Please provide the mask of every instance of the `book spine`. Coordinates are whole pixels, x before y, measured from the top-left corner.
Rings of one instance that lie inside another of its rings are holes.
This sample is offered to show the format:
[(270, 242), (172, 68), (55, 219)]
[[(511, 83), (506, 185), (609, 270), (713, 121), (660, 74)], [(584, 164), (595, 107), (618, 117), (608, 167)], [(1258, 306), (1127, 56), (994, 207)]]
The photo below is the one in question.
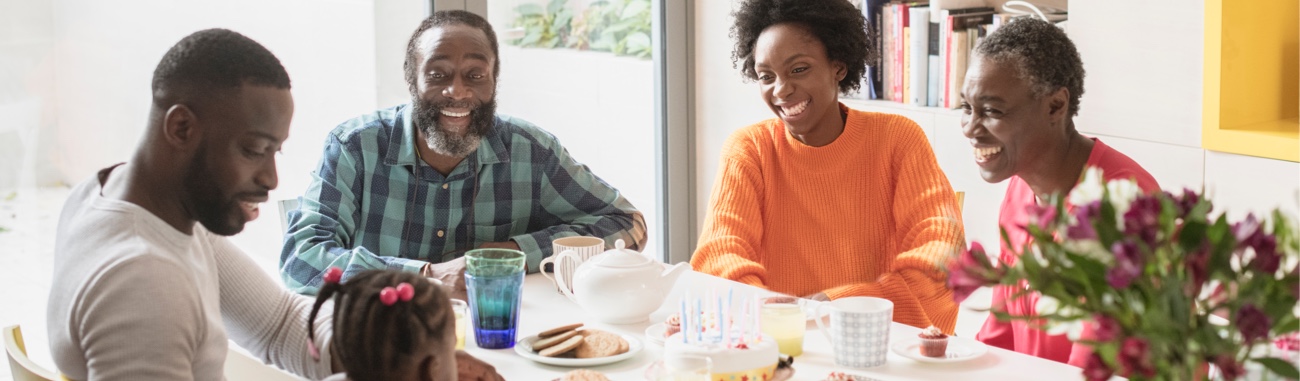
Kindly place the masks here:
[(910, 67), (909, 98), (911, 105), (926, 106), (928, 101), (928, 80), (929, 71), (928, 67), (929, 24), (929, 9), (917, 7), (909, 10), (910, 19), (909, 23), (910, 35)]

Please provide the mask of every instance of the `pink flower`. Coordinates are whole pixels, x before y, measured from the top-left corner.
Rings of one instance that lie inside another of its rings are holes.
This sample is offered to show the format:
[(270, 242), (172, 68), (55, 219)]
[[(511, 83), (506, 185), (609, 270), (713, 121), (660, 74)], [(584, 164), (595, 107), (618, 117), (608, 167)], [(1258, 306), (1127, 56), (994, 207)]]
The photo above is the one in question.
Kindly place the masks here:
[(1246, 304), (1237, 312), (1237, 326), (1244, 339), (1248, 342), (1252, 342), (1259, 339), (1267, 338), (1271, 324), (1270, 318), (1262, 311), (1253, 304)]
[(1245, 219), (1237, 223), (1232, 225), (1231, 230), (1238, 243), (1239, 247), (1244, 246), (1247, 241), (1260, 230), (1261, 222), (1257, 220), (1253, 213), (1249, 213)]
[(1210, 248), (1207, 240), (1199, 249), (1188, 253), (1185, 263), (1187, 271), (1191, 278), (1191, 282), (1187, 284), (1186, 294), (1190, 296), (1194, 296), (1199, 294), (1203, 286), (1208, 279), (1208, 264), (1210, 257)]
[(1140, 250), (1135, 243), (1126, 240), (1117, 242), (1111, 248), (1115, 256), (1115, 262), (1113, 267), (1108, 270), (1106, 277), (1109, 284), (1116, 289), (1123, 289), (1129, 287), (1135, 278), (1141, 274), (1144, 264), (1144, 260), (1141, 255)]
[(1167, 193), (1176, 203), (1179, 209), (1178, 215), (1181, 217), (1186, 217), (1191, 211), (1201, 200), (1200, 195), (1188, 188), (1184, 188), (1182, 195), (1177, 197)]
[(1100, 201), (1093, 201), (1095, 202), (1080, 206), (1075, 209), (1073, 214), (1078, 222), (1068, 227), (1066, 231), (1066, 236), (1071, 239), (1078, 240), (1097, 239), (1097, 234), (1093, 224), (1093, 220), (1100, 215)]
[(1277, 245), (1276, 238), (1272, 235), (1259, 232), (1251, 239), (1250, 246), (1254, 248), (1255, 252), (1255, 256), (1251, 263), (1253, 267), (1262, 272), (1268, 274), (1272, 274), (1276, 272), (1280, 265), (1281, 257), (1277, 252)]
[(982, 286), (998, 284), (1000, 276), (1000, 271), (992, 266), (987, 254), (981, 244), (973, 241), (969, 249), (964, 249), (957, 259), (950, 260), (947, 265), (948, 274), (947, 285), (953, 292), (954, 301), (961, 304), (969, 295)]
[(1148, 355), (1148, 344), (1145, 340), (1138, 338), (1131, 337), (1124, 340), (1121, 347), (1119, 355), (1119, 360), (1124, 370), (1125, 375), (1132, 375), (1139, 374), (1145, 377), (1154, 377), (1155, 371), (1150, 362)]
[(1300, 351), (1300, 333), (1293, 332), (1282, 336), (1278, 338), (1274, 341), (1274, 346), (1279, 349), (1289, 351)]
[(1057, 215), (1057, 210), (1055, 205), (1041, 205), (1034, 203), (1026, 206), (1026, 210), (1030, 224), (1045, 230), (1054, 225)]
[(1088, 358), (1083, 369), (1083, 374), (1088, 381), (1102, 381), (1110, 379), (1114, 375), (1114, 370), (1107, 365), (1101, 355), (1094, 351)]
[(1230, 355), (1221, 355), (1216, 356), (1213, 362), (1220, 372), (1224, 380), (1234, 380), (1246, 374), (1245, 368)]
[(1122, 328), (1117, 320), (1105, 315), (1100, 314), (1095, 315), (1093, 324), (1094, 326), (1093, 334), (1095, 340), (1102, 342), (1107, 342), (1115, 339), (1122, 334)]
[(1138, 237), (1150, 247), (1155, 246), (1157, 236), (1160, 230), (1159, 221), (1162, 205), (1159, 198), (1153, 196), (1143, 195), (1136, 198), (1132, 203), (1128, 211), (1124, 213), (1124, 231), (1127, 235)]

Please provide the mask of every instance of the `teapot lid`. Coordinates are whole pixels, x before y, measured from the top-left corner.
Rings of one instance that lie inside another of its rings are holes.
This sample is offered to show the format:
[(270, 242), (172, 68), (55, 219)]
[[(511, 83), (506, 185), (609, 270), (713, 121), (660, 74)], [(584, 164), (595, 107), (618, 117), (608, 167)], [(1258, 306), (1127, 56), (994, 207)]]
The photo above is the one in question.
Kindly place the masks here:
[(596, 265), (610, 267), (640, 267), (652, 262), (652, 259), (634, 250), (626, 249), (624, 240), (618, 239), (615, 243), (615, 248), (607, 251), (597, 256), (592, 258)]

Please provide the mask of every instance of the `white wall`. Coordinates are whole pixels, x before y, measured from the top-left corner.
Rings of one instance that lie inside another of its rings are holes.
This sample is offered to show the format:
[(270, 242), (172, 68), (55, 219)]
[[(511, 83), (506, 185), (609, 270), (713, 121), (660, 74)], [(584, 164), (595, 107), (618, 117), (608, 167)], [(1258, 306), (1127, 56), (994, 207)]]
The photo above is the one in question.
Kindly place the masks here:
[[(730, 56), (733, 44), (728, 35), (732, 20), (730, 15), (737, 0), (732, 0), (694, 1), (694, 80), (694, 101), (695, 181), (696, 228), (700, 230), (707, 211), (710, 192), (716, 179), (717, 167), (722, 145), (732, 132), (743, 127), (774, 116), (761, 100), (757, 84), (746, 81), (738, 69), (733, 68)], [(698, 237), (698, 231), (691, 234)]]
[[(56, 180), (71, 184), (80, 182), (102, 167), (127, 160), (141, 137), (150, 106), (150, 84), (153, 70), (166, 50), (189, 33), (215, 26), (235, 30), (261, 43), (279, 58), (291, 77), (296, 111), (289, 136), (278, 159), (279, 188), (271, 193), (272, 200), (296, 197), (304, 191), (319, 160), (326, 133), (341, 122), (377, 108), (375, 3), (371, 0), (200, 0), (180, 2), (129, 0), (107, 2), (94, 0), (49, 0), (35, 2), (49, 7), (49, 18), (42, 27), (53, 34), (38, 48), (52, 51), (52, 58), (45, 65), (53, 82), (50, 96), (45, 99), (52, 124), (41, 133), (59, 147), (40, 159), (51, 164)], [(253, 222), (234, 240), (269, 271), (275, 270), (281, 239), (275, 207), (268, 203), (264, 217)], [(6, 5), (2, 14), (15, 7)]]
[(0, 0), (0, 198), (8, 195), (13, 189), (58, 181), (57, 177), (50, 174), (52, 152), (50, 134), (46, 133), (54, 124), (53, 102), (55, 95), (53, 63), (54, 30), (52, 24), (52, 5), (49, 1)]
[(142, 133), (149, 108), (151, 73), (162, 55), (179, 39), (195, 31), (213, 27), (229, 28), (255, 39), (276, 54), (291, 76), (296, 109), (292, 132), (279, 165), (282, 192), (299, 193), (305, 188), (310, 170), (315, 166), (326, 132), (340, 122), (375, 107), (375, 74), (373, 4), (369, 1), (256, 0), (165, 2), (138, 0), (131, 1), (57, 0), (54, 5), (56, 108), (59, 119), (54, 132), (60, 149), (58, 168), (67, 182), (78, 182), (106, 164), (126, 160)]
[(1088, 73), (1078, 121), (1080, 131), (1099, 136), (1146, 167), (1166, 189), (1175, 190), (1185, 187), (1206, 190), (1219, 210), (1227, 210), (1231, 218), (1240, 218), (1249, 212), (1264, 213), (1274, 208), (1282, 208), (1294, 216), (1299, 215), (1300, 163), (1290, 162), (1211, 151), (1201, 148), (1204, 47), (1204, 0), (1191, 0), (1172, 5), (1163, 2), (1115, 0), (1074, 1), (1070, 7), (1071, 18), (1070, 35), (1078, 47)]
[(412, 33), (429, 13), (429, 0), (374, 0), (374, 35), (377, 99), (377, 106), (384, 107), (410, 102), (411, 96), (404, 75), (403, 67), (406, 46)]

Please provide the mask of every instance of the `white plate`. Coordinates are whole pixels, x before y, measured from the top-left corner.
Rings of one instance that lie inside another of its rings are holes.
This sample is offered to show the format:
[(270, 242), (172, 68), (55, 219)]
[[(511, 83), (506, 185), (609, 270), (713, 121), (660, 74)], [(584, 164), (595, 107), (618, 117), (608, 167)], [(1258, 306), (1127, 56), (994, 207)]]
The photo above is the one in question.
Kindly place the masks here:
[(923, 356), (920, 351), (921, 341), (920, 337), (911, 337), (896, 341), (891, 346), (891, 350), (897, 354), (920, 362), (937, 363), (949, 363), (965, 361), (980, 357), (987, 352), (987, 346), (983, 343), (973, 339), (961, 337), (950, 336), (946, 352), (947, 358), (938, 358)]
[(663, 345), (665, 338), (664, 334), (666, 330), (666, 323), (657, 323), (651, 325), (646, 328), (645, 333), (646, 339), (653, 344)]
[(643, 346), (640, 340), (632, 336), (623, 334), (618, 334), (629, 343), (629, 351), (618, 355), (596, 358), (587, 358), (583, 359), (573, 358), (567, 358), (545, 357), (537, 354), (532, 348), (532, 343), (540, 339), (535, 335), (525, 337), (519, 340), (514, 347), (516, 353), (525, 358), (541, 363), (559, 366), (574, 367), (580, 367), (600, 365), (616, 362), (630, 358), (634, 356), (642, 350)]

